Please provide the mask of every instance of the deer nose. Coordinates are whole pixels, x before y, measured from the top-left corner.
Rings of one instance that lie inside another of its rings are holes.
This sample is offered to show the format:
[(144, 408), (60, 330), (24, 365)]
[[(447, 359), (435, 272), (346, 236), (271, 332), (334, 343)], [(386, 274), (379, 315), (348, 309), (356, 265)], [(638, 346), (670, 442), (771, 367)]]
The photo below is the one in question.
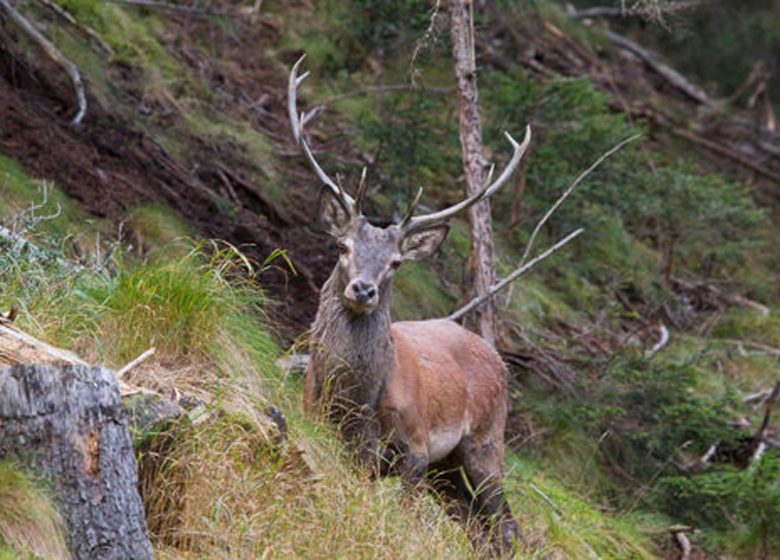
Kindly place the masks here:
[(356, 280), (351, 284), (351, 289), (354, 300), (360, 303), (367, 303), (375, 297), (377, 293), (377, 289), (375, 284), (361, 280)]

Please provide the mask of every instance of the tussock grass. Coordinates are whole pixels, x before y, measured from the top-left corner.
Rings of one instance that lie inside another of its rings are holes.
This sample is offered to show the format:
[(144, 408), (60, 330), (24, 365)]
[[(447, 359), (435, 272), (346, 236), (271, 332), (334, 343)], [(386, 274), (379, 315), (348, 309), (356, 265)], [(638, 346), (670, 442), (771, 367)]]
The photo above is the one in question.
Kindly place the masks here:
[(62, 530), (63, 523), (59, 514), (44, 491), (39, 488), (30, 478), (7, 461), (0, 461), (0, 558), (12, 558), (35, 557), (57, 560), (69, 558)]
[(397, 479), (371, 480), (346, 457), (337, 438), (324, 427), (292, 425), (291, 440), (305, 449), (308, 459), (304, 462), (294, 449), (268, 445), (268, 440), (238, 415), (220, 415), (199, 426), (182, 426), (174, 444), (160, 464), (141, 470), (151, 532), (157, 537), (159, 549), (164, 554), (220, 558), (476, 558), (465, 532), (430, 498), (411, 499)]

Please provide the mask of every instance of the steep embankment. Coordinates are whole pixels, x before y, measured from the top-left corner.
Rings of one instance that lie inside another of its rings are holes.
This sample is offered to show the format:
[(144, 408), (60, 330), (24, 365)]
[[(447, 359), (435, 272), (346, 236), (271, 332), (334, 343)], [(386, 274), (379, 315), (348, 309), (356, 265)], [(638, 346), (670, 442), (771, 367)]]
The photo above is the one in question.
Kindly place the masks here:
[[(82, 126), (70, 126), (75, 100), (67, 78), (8, 20), (3, 20), (0, 51), (0, 221), (21, 229), (42, 246), (46, 258), (2, 252), (0, 310), (18, 305), (17, 323), (41, 338), (117, 368), (153, 345), (157, 356), (130, 374), (128, 381), (172, 396), (193, 413), (160, 435), (157, 428), (137, 434), (144, 498), (157, 551), (163, 556), (460, 557), (475, 555), (467, 536), (433, 499), (405, 499), (396, 479), (372, 482), (348, 460), (329, 428), (304, 418), (299, 409), (300, 380), (275, 366), (280, 350), (267, 331), (280, 329), (289, 340), (309, 326), (318, 290), (334, 259), (333, 249), (312, 223), (317, 186), (290, 141), (284, 103), (288, 68), (304, 49), (314, 75), (304, 90), (303, 105), (326, 104), (310, 130), (327, 169), (353, 177), (369, 162), (369, 211), (386, 216), (419, 184), (427, 186), (423, 204), (433, 207), (459, 199), (460, 161), (445, 13), (431, 19), (427, 2), (321, 2), (216, 3), (192, 12), (79, 0), (62, 0), (61, 5), (102, 37), (111, 52), (37, 1), (20, 6), (84, 72), (89, 106)], [(755, 434), (763, 415), (741, 399), (771, 385), (780, 372), (775, 354), (779, 343), (775, 205), (780, 169), (776, 135), (746, 122), (747, 117), (660, 66), (630, 45), (566, 17), (551, 2), (487, 4), (476, 29), (487, 147), (498, 165), (506, 155), (499, 132), (534, 124), (534, 147), (516, 182), (495, 199), (499, 268), (508, 272), (528, 241), (531, 227), (572, 180), (608, 148), (637, 132), (645, 134), (592, 175), (541, 232), (539, 246), (583, 225), (588, 235), (513, 289), (503, 300), (504, 353), (512, 368), (513, 413), (510, 420), (509, 499), (524, 529), (529, 555), (627, 558), (678, 553), (667, 526), (684, 521), (701, 529), (691, 535), (700, 553), (752, 554), (771, 546), (777, 483), (775, 455), (755, 463)], [(468, 245), (465, 224), (456, 222), (440, 256), (399, 270), (395, 315), (404, 318), (444, 315), (462, 298)], [(268, 429), (269, 403), (286, 415), (287, 441)], [(249, 260), (229, 246), (175, 242), (192, 233), (238, 245)], [(23, 209), (40, 198), (41, 178), (56, 185), (46, 205), (29, 213)], [(710, 467), (699, 461), (713, 443), (723, 444)], [(281, 259), (263, 262), (277, 248), (285, 249), (297, 274)], [(58, 202), (63, 214), (29, 229), (38, 217), (54, 212)], [(743, 414), (750, 431), (728, 425)]]

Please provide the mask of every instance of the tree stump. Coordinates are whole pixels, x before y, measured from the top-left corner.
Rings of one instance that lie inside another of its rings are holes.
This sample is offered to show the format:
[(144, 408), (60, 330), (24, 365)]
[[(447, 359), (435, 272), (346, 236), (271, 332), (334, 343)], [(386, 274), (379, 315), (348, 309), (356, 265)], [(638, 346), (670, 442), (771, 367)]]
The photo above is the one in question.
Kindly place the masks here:
[(118, 383), (113, 373), (103, 368), (78, 365), (20, 365), (0, 369), (0, 459), (10, 459), (43, 475), (50, 480), (67, 526), (70, 552), (74, 559), (152, 559), (152, 549), (148, 537), (144, 511), (137, 487), (137, 473), (132, 440), (121, 405)]

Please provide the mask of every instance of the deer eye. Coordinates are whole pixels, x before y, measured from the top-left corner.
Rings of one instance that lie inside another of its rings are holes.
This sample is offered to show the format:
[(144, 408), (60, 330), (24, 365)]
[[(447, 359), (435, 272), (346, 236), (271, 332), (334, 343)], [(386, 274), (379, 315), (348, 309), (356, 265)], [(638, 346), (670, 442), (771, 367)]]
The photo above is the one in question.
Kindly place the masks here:
[(348, 245), (347, 245), (343, 243), (338, 243), (337, 247), (340, 255), (344, 255), (348, 254), (350, 250)]
[(402, 260), (400, 259), (393, 259), (395, 260), (391, 261), (390, 266), (394, 269), (396, 269), (400, 267), (402, 263)]

